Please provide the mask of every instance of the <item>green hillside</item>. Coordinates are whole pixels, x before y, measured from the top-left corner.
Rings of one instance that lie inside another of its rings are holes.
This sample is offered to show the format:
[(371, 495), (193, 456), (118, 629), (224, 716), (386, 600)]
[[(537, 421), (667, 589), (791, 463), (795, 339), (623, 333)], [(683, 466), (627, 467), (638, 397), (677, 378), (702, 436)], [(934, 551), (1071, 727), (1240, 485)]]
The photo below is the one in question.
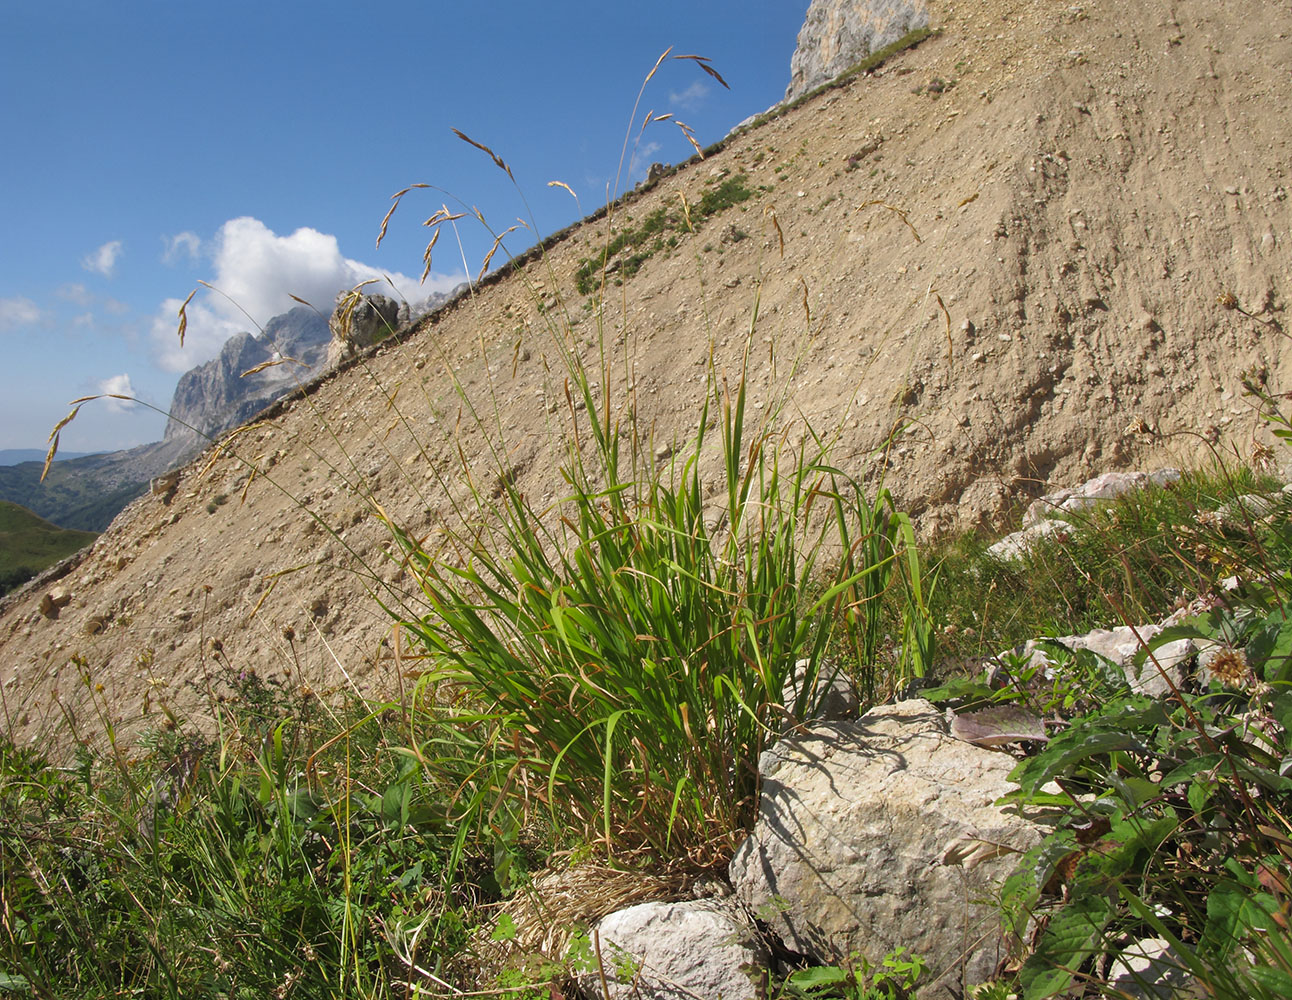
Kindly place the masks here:
[(0, 498), (21, 506), (56, 525), (86, 531), (102, 531), (124, 506), (147, 489), (147, 473), (138, 476), (121, 458), (131, 453), (116, 453), (106, 456), (97, 455), (53, 464), (45, 480), (41, 481), (43, 462), (27, 462), (11, 466), (0, 466)]
[(61, 529), (20, 506), (7, 501), (0, 501), (0, 595), (8, 592), (35, 576), (41, 571), (93, 542), (98, 536), (93, 532)]

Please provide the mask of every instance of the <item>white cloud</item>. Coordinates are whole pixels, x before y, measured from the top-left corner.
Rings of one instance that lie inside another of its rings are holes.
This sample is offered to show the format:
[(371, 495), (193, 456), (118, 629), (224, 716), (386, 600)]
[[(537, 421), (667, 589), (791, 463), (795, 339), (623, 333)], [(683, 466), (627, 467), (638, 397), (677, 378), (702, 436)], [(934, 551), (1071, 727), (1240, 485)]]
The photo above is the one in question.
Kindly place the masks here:
[(170, 237), (162, 236), (164, 247), (162, 260), (165, 264), (174, 264), (184, 260), (195, 261), (200, 257), (202, 250), (202, 242), (196, 233), (185, 231)]
[(83, 283), (66, 283), (58, 287), (55, 294), (60, 298), (86, 308), (93, 303), (93, 296)]
[(162, 303), (151, 324), (151, 336), (158, 353), (158, 362), (163, 371), (184, 372), (216, 356), (226, 340), (247, 326), (246, 320), (241, 324), (217, 314), (202, 301), (195, 299), (186, 307), (187, 325), (184, 342), (180, 342), (178, 335), (178, 312), (183, 303), (183, 299), (169, 298)]
[(82, 328), (92, 328), (97, 324), (94, 315), (90, 312), (86, 312), (78, 315), (73, 318), (72, 323), (73, 327)]
[[(112, 376), (98, 382), (98, 392), (111, 395), (137, 397), (137, 393), (131, 383), (130, 376), (125, 373)], [(109, 413), (121, 413), (133, 411), (137, 405), (133, 400), (117, 399), (110, 398), (102, 401)]]
[(30, 299), (23, 297), (0, 298), (0, 332), (6, 332), (41, 322), (44, 317), (38, 306)]
[(697, 80), (681, 92), (670, 92), (669, 99), (671, 105), (688, 110), (693, 110), (700, 106), (710, 94), (710, 88), (703, 80)]
[(81, 265), (85, 270), (105, 276), (111, 277), (123, 248), (123, 243), (119, 239), (104, 244), (96, 250), (82, 259)]
[[(194, 298), (187, 308), (188, 325), (183, 348), (178, 344), (176, 315), (182, 300), (170, 299), (163, 303), (153, 321), (152, 334), (159, 351), (159, 364), (168, 371), (184, 371), (215, 357), (229, 335), (263, 326), (268, 320), (299, 305), (291, 296), (302, 298), (326, 315), (333, 307), (337, 293), (368, 279), (379, 279), (367, 290), (395, 297), (402, 294), (417, 299), (432, 291), (448, 291), (464, 279), (459, 276), (432, 275), (423, 286), (416, 277), (380, 270), (343, 256), (335, 237), (306, 227), (281, 237), (255, 218), (243, 217), (225, 222), (210, 245), (215, 266), (214, 286), (223, 294), (205, 293)], [(388, 274), (395, 288), (384, 281)]]

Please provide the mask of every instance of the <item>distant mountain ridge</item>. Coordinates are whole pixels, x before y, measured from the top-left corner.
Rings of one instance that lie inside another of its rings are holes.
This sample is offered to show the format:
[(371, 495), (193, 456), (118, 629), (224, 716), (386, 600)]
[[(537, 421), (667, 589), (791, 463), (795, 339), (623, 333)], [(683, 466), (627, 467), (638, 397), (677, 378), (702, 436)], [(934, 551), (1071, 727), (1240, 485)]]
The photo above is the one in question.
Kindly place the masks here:
[[(333, 334), (329, 319), (311, 308), (301, 306), (268, 320), (260, 334), (238, 333), (225, 342), (218, 356), (181, 375), (168, 411), (169, 417), (162, 441), (116, 452), (59, 458), (41, 483), (45, 451), (33, 449), (13, 449), (11, 464), (0, 463), (0, 501), (14, 502), (62, 528), (102, 532), (125, 506), (147, 489), (149, 480), (187, 461), (224, 433), (243, 424), (293, 390), (311, 382), (327, 370)], [(446, 293), (433, 293), (411, 307), (400, 304), (399, 327), (446, 304), (466, 289), (465, 283)]]
[[(0, 449), (0, 466), (9, 466), (29, 462), (38, 461), (43, 463), (47, 453), (46, 449), (20, 448), (22, 449)], [(94, 453), (60, 452), (56, 456), (56, 461), (64, 461), (87, 456)]]
[(63, 528), (101, 532), (127, 503), (146, 491), (149, 480), (186, 461), (222, 433), (247, 421), (281, 396), (319, 374), (326, 365), (327, 346), (331, 338), (327, 318), (310, 309), (299, 307), (268, 321), (261, 336), (243, 332), (227, 341), (217, 357), (181, 375), (170, 408), (170, 418), (162, 441), (115, 452), (80, 456), (55, 462), (42, 484), (44, 451), (16, 449), (17, 463), (0, 465), (0, 500), (10, 501)]

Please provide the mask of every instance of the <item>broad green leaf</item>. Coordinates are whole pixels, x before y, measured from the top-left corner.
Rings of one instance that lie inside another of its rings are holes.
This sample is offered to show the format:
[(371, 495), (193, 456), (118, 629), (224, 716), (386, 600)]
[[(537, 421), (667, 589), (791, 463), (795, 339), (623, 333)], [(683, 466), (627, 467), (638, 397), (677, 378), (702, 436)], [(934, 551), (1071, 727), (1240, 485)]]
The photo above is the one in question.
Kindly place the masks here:
[(1098, 892), (1086, 892), (1078, 896), (1054, 915), (1035, 951), (1026, 961), (1019, 975), (1025, 1000), (1044, 1000), (1060, 993), (1069, 987), (1080, 968), (1101, 946), (1104, 931), (1113, 914), (1113, 908), (1108, 897)]
[(1273, 684), (1292, 680), (1292, 617), (1287, 614), (1285, 609), (1280, 608), (1269, 615), (1265, 622), (1248, 643), (1246, 650), (1248, 661), (1256, 668), (1267, 683)]
[(792, 986), (805, 990), (811, 990), (837, 986), (846, 983), (848, 975), (845, 971), (837, 967), (814, 967), (794, 971), (789, 977), (788, 981)]

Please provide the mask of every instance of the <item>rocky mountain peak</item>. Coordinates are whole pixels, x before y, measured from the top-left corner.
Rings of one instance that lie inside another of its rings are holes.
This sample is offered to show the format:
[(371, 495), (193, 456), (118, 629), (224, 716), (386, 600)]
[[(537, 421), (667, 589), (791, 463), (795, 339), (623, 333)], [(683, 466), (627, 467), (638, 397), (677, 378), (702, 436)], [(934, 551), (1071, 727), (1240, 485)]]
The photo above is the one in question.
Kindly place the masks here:
[(929, 26), (929, 12), (926, 0), (812, 0), (791, 61), (791, 80), (784, 100), (790, 101), (829, 81), (858, 63), (871, 53), (896, 41), (908, 32)]
[[(260, 335), (243, 332), (228, 339), (217, 357), (186, 372), (179, 380), (174, 394), (164, 440), (197, 448), (209, 439), (249, 419), (295, 385), (306, 382), (323, 369), (331, 336), (327, 319), (306, 307), (298, 307), (269, 321)], [(258, 372), (253, 369), (269, 364)]]

